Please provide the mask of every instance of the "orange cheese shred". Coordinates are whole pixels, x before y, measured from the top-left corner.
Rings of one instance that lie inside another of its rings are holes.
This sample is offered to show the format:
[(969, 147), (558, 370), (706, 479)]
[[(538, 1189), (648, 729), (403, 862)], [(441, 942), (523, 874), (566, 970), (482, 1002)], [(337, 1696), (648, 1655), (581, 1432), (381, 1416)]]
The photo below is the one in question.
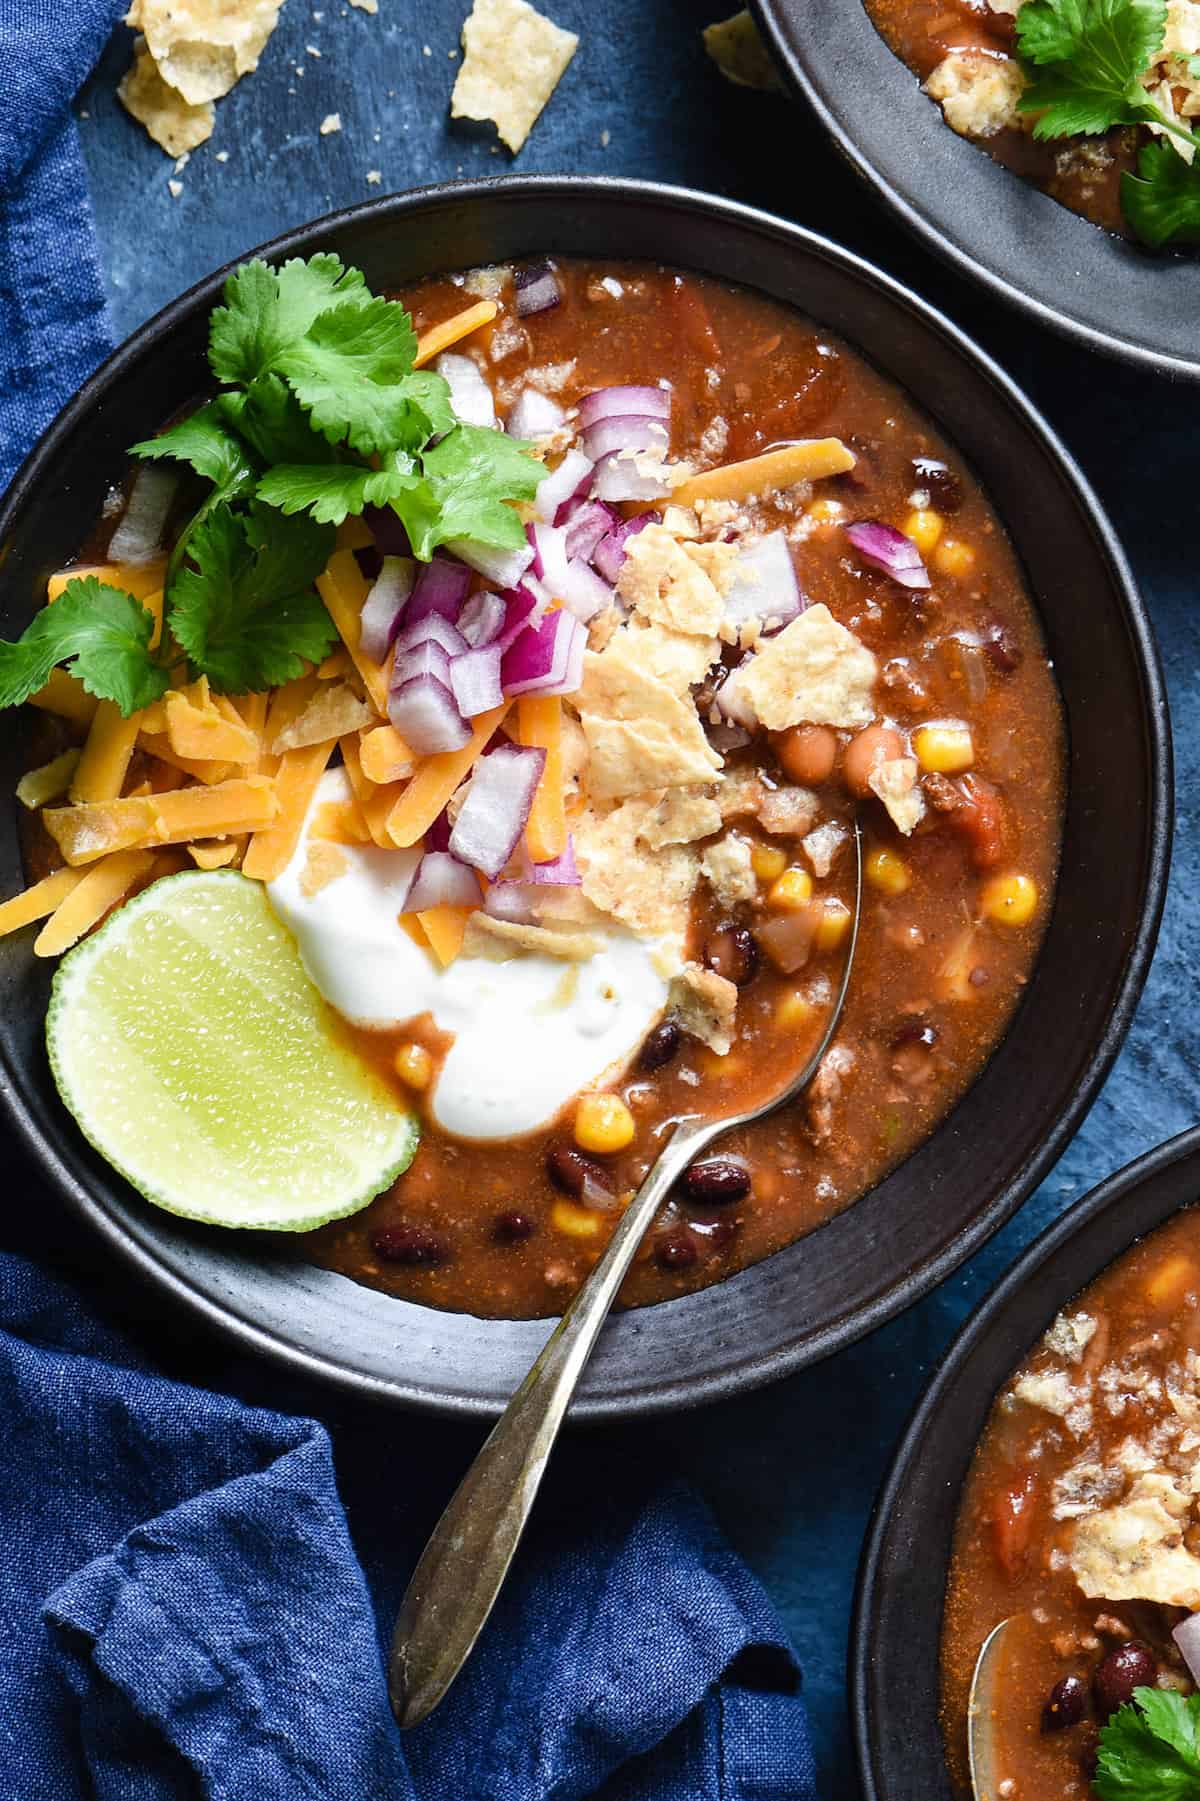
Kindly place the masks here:
[(507, 701), (474, 719), (471, 740), (461, 749), (428, 757), (421, 762), (389, 816), (387, 827), (391, 842), (397, 847), (406, 848), (416, 844), (437, 818), (487, 745), (512, 704)]
[(525, 832), (527, 847), (534, 862), (547, 862), (559, 857), (566, 848), (567, 828), (563, 788), (562, 739), (562, 707), (558, 696), (521, 696), (517, 702), (519, 740), (522, 745), (545, 748), (547, 754), (544, 770), (535, 794)]
[(146, 850), (127, 850), (110, 855), (94, 865), (63, 901), (35, 939), (33, 949), (39, 958), (61, 955), (96, 925), (135, 885), (149, 875), (155, 860), (153, 853)]
[(4, 936), (53, 913), (84, 878), (84, 871), (65, 867), (44, 878), (19, 894), (0, 904), (0, 936)]
[(361, 762), (360, 737), (352, 733), (340, 741), (345, 770), (372, 840), (379, 848), (392, 849), (396, 848), (388, 833), (387, 824), (390, 815), (404, 793), (404, 783), (397, 782), (376, 786), (363, 773)]
[(387, 671), (360, 652), (361, 610), (370, 588), (359, 567), (352, 550), (337, 549), (333, 554), (326, 569), (316, 580), (317, 589), (360, 675), (376, 711), (383, 717), (387, 712)]
[(142, 720), (138, 712), (125, 719), (114, 701), (104, 700), (99, 703), (70, 786), (70, 798), (77, 802), (96, 802), (115, 799), (122, 791)]
[(419, 336), (413, 367), (420, 368), (454, 344), (496, 318), (499, 309), (494, 301), (482, 300), (449, 319), (430, 328)]
[(388, 724), (362, 730), (360, 737), (362, 772), (369, 780), (377, 784), (384, 784), (400, 780), (412, 774), (417, 758), (395, 728)]
[(242, 861), (243, 874), (265, 883), (276, 879), (290, 861), (298, 844), (305, 819), (317, 787), (337, 742), (334, 738), (322, 743), (287, 752), (280, 758), (275, 783), (279, 801), (279, 815), (268, 827), (255, 833)]
[(67, 862), (75, 867), (93, 862), (112, 851), (154, 847), (266, 828), (278, 814), (280, 805), (273, 780), (257, 776), (221, 784), (44, 810), (42, 820)]
[(459, 955), (465, 935), (467, 923), (474, 909), (444, 906), (422, 911), (416, 915), (434, 953), (441, 965), (446, 968)]

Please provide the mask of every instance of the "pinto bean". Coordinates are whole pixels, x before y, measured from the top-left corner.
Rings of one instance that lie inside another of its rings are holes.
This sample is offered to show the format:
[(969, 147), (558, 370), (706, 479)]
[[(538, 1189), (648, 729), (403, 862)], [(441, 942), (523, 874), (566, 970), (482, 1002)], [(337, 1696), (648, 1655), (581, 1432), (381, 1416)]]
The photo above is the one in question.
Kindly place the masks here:
[(903, 753), (903, 740), (895, 728), (879, 725), (871, 725), (858, 733), (846, 748), (842, 761), (842, 779), (849, 792), (857, 798), (864, 798), (870, 793), (869, 778), (878, 763), (899, 758)]

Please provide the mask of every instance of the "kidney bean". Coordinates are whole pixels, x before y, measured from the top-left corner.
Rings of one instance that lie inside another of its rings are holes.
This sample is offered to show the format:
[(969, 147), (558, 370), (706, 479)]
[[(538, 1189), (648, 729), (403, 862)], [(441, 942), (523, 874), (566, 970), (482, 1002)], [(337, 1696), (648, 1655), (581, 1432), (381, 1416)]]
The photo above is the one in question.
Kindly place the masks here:
[(425, 1226), (409, 1223), (403, 1223), (378, 1229), (371, 1234), (370, 1243), (375, 1254), (384, 1261), (411, 1266), (435, 1266), (450, 1261), (452, 1253), (447, 1240), (440, 1234)]
[(751, 932), (744, 927), (726, 926), (708, 938), (705, 948), (705, 962), (711, 970), (740, 987), (747, 985), (757, 972), (760, 959), (757, 945)]
[(1116, 1646), (1100, 1663), (1093, 1678), (1093, 1694), (1098, 1714), (1103, 1721), (1119, 1707), (1131, 1700), (1136, 1687), (1154, 1685), (1157, 1675), (1157, 1661), (1147, 1646), (1134, 1639)]
[(844, 752), (842, 763), (842, 779), (849, 792), (858, 798), (866, 798), (870, 792), (869, 778), (879, 762), (897, 759), (903, 755), (903, 742), (898, 732), (887, 726), (871, 725), (855, 735)]
[(674, 1019), (664, 1019), (646, 1036), (638, 1055), (638, 1066), (645, 1071), (656, 1070), (666, 1065), (677, 1055), (683, 1034), (679, 1025)]
[(719, 1254), (728, 1248), (738, 1233), (739, 1226), (737, 1221), (726, 1216), (713, 1219), (694, 1218), (689, 1223), (690, 1231), (700, 1239), (704, 1248), (711, 1254)]
[(682, 1182), (685, 1195), (690, 1202), (706, 1206), (727, 1205), (743, 1200), (751, 1191), (751, 1173), (741, 1164), (730, 1159), (711, 1158), (696, 1162), (685, 1172)]
[(1022, 660), (1021, 648), (1015, 636), (1003, 622), (997, 620), (991, 622), (985, 629), (983, 637), (983, 648), (996, 671), (1003, 675), (1009, 675), (1019, 667)]
[(553, 1186), (566, 1195), (577, 1199), (584, 1195), (585, 1189), (610, 1191), (611, 1184), (605, 1171), (573, 1147), (556, 1144), (547, 1151), (546, 1158), (547, 1174)]
[(1087, 1704), (1087, 1688), (1083, 1680), (1077, 1675), (1072, 1674), (1064, 1677), (1053, 1686), (1041, 1714), (1041, 1729), (1043, 1733), (1055, 1732), (1077, 1725), (1084, 1716)]
[(943, 513), (954, 513), (961, 507), (963, 498), (962, 485), (957, 475), (941, 460), (927, 457), (917, 457), (911, 460), (917, 486), (929, 493), (931, 506)]
[(671, 1271), (685, 1269), (691, 1267), (696, 1263), (698, 1256), (696, 1245), (690, 1237), (681, 1233), (659, 1240), (655, 1248), (655, 1260), (662, 1269)]
[(536, 1230), (536, 1223), (531, 1217), (518, 1211), (508, 1211), (496, 1216), (493, 1228), (493, 1238), (500, 1243), (512, 1245), (528, 1240)]
[(894, 1050), (906, 1045), (919, 1045), (926, 1048), (931, 1048), (936, 1045), (940, 1037), (938, 1029), (927, 1020), (914, 1016), (900, 1024), (892, 1035), (891, 1044)]

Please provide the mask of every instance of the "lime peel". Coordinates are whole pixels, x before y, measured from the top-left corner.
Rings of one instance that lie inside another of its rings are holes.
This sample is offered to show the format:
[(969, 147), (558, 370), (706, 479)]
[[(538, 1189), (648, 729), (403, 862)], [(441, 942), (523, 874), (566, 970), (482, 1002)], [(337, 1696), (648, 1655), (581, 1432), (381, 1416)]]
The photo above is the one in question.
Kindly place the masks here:
[(406, 1170), (416, 1150), (419, 1125), (384, 1082), (342, 1039), (330, 1010), (305, 972), (295, 940), (275, 916), (262, 886), (233, 871), (186, 872), (160, 880), (115, 912), (101, 929), (70, 951), (56, 971), (46, 1025), (49, 1059), (60, 1094), (88, 1140), (146, 1199), (173, 1213), (225, 1227), (304, 1231), (358, 1211)]

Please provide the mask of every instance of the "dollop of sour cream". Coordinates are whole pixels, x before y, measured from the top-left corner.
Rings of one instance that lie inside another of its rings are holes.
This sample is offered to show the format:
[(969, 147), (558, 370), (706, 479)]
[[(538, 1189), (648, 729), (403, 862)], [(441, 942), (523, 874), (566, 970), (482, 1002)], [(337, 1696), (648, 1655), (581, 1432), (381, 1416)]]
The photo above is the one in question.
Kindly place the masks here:
[(445, 970), (398, 925), (398, 918), (419, 853), (339, 844), (346, 870), (312, 894), (302, 891), (310, 831), (317, 808), (349, 799), (348, 778), (340, 767), (324, 774), (291, 862), (267, 890), (275, 911), (295, 936), (308, 973), (331, 1007), (355, 1025), (392, 1030), (426, 1013), (453, 1039), (430, 1100), (433, 1117), (446, 1132), (470, 1140), (497, 1140), (522, 1136), (548, 1123), (575, 1094), (626, 1065), (667, 1002), (667, 984), (656, 963), (657, 941), (641, 939), (615, 926), (601, 932), (604, 948), (588, 961), (574, 962), (526, 951), (505, 961), (461, 956)]

